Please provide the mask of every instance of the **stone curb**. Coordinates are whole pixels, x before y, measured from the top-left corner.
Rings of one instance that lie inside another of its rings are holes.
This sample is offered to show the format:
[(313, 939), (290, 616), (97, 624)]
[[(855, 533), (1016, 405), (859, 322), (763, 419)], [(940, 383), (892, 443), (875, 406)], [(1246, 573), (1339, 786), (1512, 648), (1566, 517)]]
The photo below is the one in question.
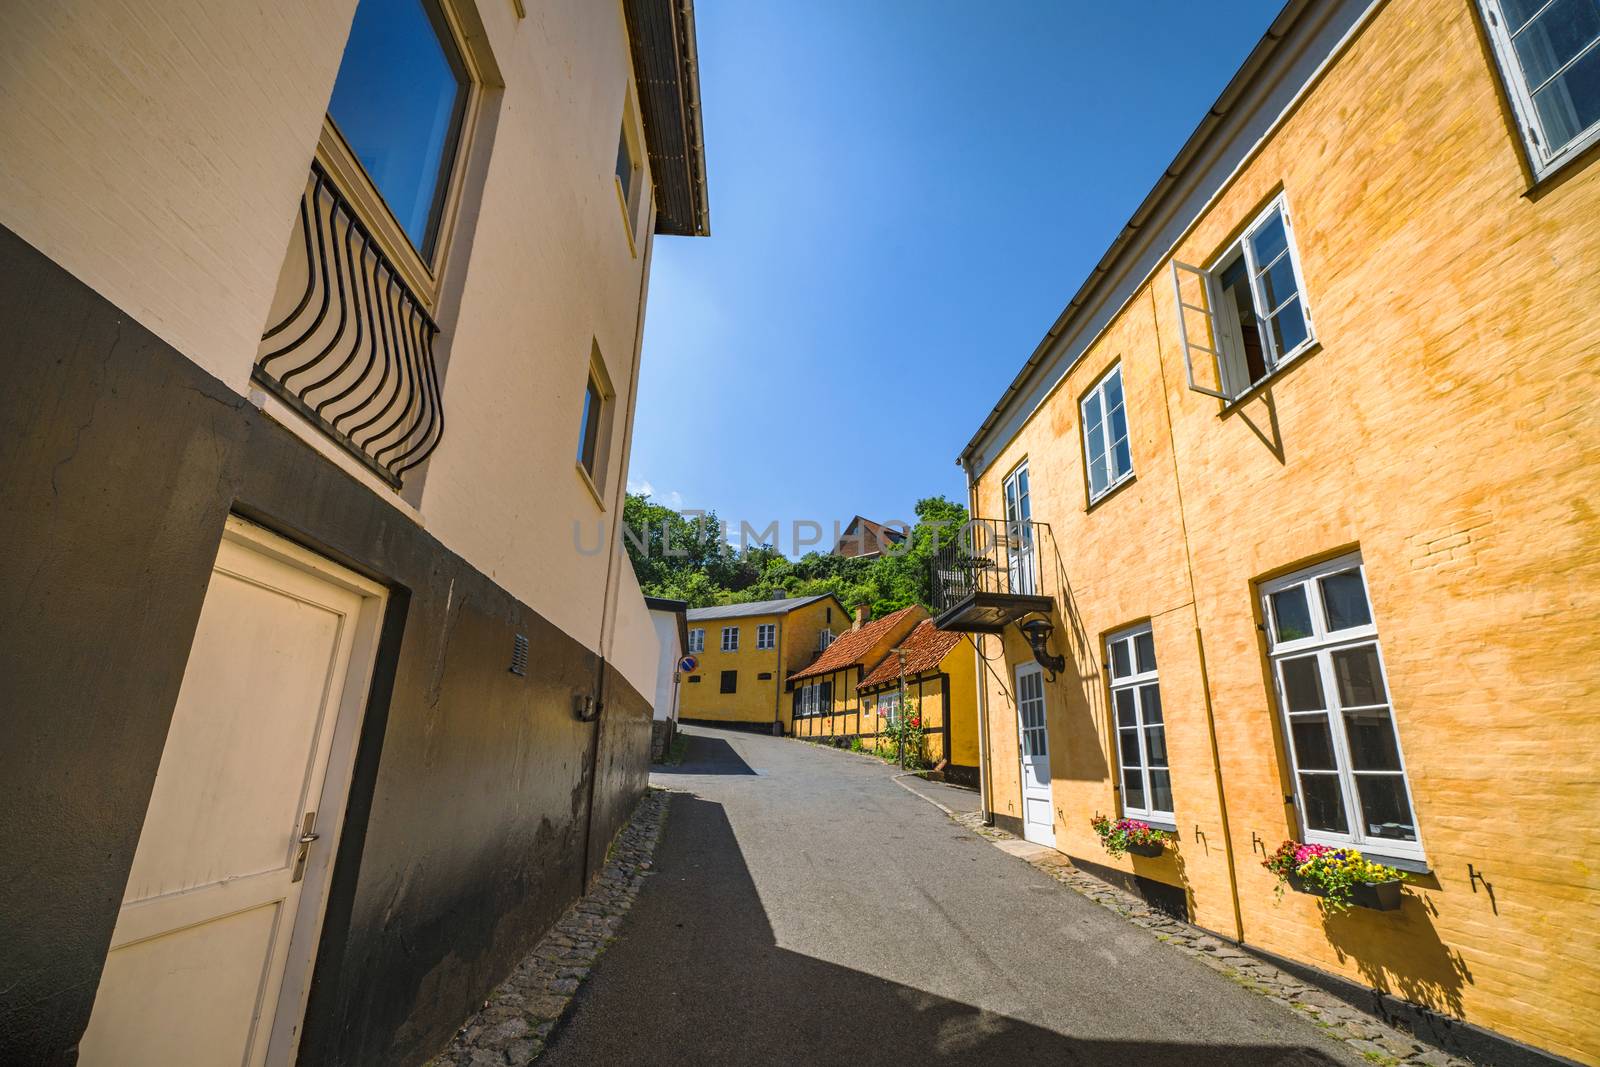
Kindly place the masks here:
[(639, 801), (628, 822), (615, 838), (602, 870), (591, 891), (574, 904), (487, 999), (482, 1010), (464, 1022), (448, 1047), (431, 1061), (427, 1067), (520, 1067), (535, 1061), (566, 1012), (574, 995), (617, 932), (652, 869), (654, 853), (670, 806), (671, 792), (651, 787)]
[[(1310, 1020), (1330, 1039), (1342, 1042), (1369, 1061), (1389, 1067), (1474, 1067), (1469, 1061), (1454, 1057), (1269, 964), (1235, 944), (1158, 911), (1137, 896), (1078, 870), (1062, 853), (1040, 847), (1040, 855), (1019, 857), (1060, 883), (1155, 934), (1157, 938), (1265, 998)], [(996, 844), (1018, 840), (1011, 833), (983, 825), (982, 811), (950, 816), (952, 820)]]

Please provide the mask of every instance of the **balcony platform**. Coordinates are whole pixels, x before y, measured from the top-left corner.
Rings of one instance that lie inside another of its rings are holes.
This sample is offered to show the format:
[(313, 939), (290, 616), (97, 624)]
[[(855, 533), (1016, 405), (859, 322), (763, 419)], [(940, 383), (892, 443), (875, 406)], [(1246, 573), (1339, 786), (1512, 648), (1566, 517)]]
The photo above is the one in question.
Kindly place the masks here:
[(935, 618), (935, 625), (940, 629), (953, 632), (999, 634), (1009, 624), (1034, 613), (1048, 614), (1053, 609), (1053, 599), (1048, 596), (998, 592), (976, 591), (945, 609)]

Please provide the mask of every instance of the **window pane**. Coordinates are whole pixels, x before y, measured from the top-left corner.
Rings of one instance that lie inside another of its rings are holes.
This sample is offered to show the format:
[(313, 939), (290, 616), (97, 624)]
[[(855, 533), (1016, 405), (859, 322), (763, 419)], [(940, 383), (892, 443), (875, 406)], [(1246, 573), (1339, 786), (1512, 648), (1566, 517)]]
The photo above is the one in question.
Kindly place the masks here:
[(1129, 650), (1129, 642), (1125, 640), (1120, 640), (1111, 644), (1111, 657), (1113, 678), (1120, 678), (1127, 677), (1132, 673), (1130, 665)]
[(1277, 637), (1280, 642), (1292, 641), (1312, 636), (1313, 630), (1304, 585), (1298, 585), (1271, 595), (1271, 599)]
[(1120, 478), (1131, 470), (1131, 455), (1127, 439), (1124, 437), (1116, 442), (1113, 452), (1114, 468), (1114, 476)]
[(1551, 150), (1557, 150), (1600, 120), (1600, 46), (1591, 50), (1547, 86), (1535, 93), (1534, 100), (1549, 141)]
[(1397, 742), (1390, 712), (1382, 708), (1344, 713), (1347, 742), (1353, 769), (1359, 771), (1401, 771), (1401, 766)]
[(1309, 335), (1300, 300), (1296, 298), (1274, 316), (1271, 321), (1275, 345), (1279, 356), (1289, 353), (1306, 340)]
[(1165, 743), (1164, 726), (1153, 726), (1145, 729), (1145, 747), (1147, 762), (1152, 767), (1165, 767), (1169, 763)]
[(1130, 689), (1117, 690), (1114, 694), (1117, 711), (1118, 727), (1129, 727), (1137, 725), (1134, 690)]
[(1331, 735), (1325, 715), (1290, 718), (1296, 764), (1300, 770), (1335, 770), (1336, 766)]
[(1123, 393), (1120, 366), (1106, 378), (1102, 387), (1105, 400), (1105, 407), (1108, 412), (1121, 407), (1123, 403)]
[(1337, 630), (1370, 625), (1372, 620), (1361, 576), (1359, 570), (1353, 569), (1321, 578), (1319, 582), (1330, 630)]
[(1356, 775), (1356, 788), (1362, 812), (1364, 834), (1374, 837), (1395, 840), (1416, 840), (1414, 823), (1401, 775), (1380, 775)]
[(1331, 653), (1339, 700), (1342, 707), (1386, 704), (1387, 698), (1375, 645), (1366, 645), (1358, 647), (1338, 650)]
[(430, 252), (442, 184), (454, 150), (458, 123), (466, 95), (466, 74), (452, 41), (425, 0), (359, 0), (329, 106), (330, 116), (418, 252)]
[(1537, 87), (1600, 35), (1600, 6), (1593, 0), (1556, 0), (1515, 38), (1515, 48), (1531, 90)]
[(1171, 813), (1174, 809), (1170, 781), (1170, 773), (1165, 770), (1150, 770), (1150, 810)]
[(1123, 802), (1126, 807), (1142, 809), (1146, 807), (1144, 787), (1141, 772), (1133, 770), (1123, 772)]
[(1091, 492), (1096, 493), (1103, 491), (1109, 484), (1109, 474), (1106, 455), (1103, 451), (1090, 457), (1090, 474)]
[(1141, 687), (1140, 692), (1144, 723), (1147, 724), (1163, 722), (1162, 709), (1159, 687), (1156, 683)]
[(1316, 656), (1306, 656), (1282, 661), (1280, 666), (1286, 702), (1290, 712), (1321, 710), (1326, 707)]
[(1261, 283), (1265, 297), (1267, 311), (1275, 310), (1298, 291), (1291, 257), (1283, 254), (1277, 261), (1264, 271), (1261, 277)]
[(628, 147), (625, 127), (619, 133), (618, 155), (616, 165), (616, 174), (622, 189), (625, 201), (630, 208), (632, 207), (634, 166)]
[(592, 378), (587, 385), (583, 407), (583, 418), (578, 459), (592, 477), (595, 472), (599, 422), (603, 400)]
[(1508, 28), (1511, 32), (1517, 31), (1536, 13), (1544, 6), (1547, 0), (1500, 0), (1500, 7), (1510, 24)]
[(1125, 768), (1138, 768), (1142, 764), (1136, 729), (1119, 730), (1119, 753), (1121, 764)]
[(1335, 775), (1302, 773), (1300, 777), (1301, 789), (1301, 798), (1305, 808), (1304, 815), (1308, 829), (1339, 833), (1349, 833), (1338, 781)]
[(1135, 657), (1140, 673), (1147, 673), (1156, 669), (1156, 662), (1153, 643), (1153, 634), (1149, 632), (1137, 634), (1134, 638)]
[(1083, 402), (1083, 417), (1085, 426), (1092, 437), (1094, 431), (1098, 431), (1102, 420), (1102, 411), (1099, 391), (1093, 391)]
[(1269, 220), (1251, 235), (1251, 244), (1257, 270), (1263, 269), (1288, 248), (1286, 233), (1281, 212), (1275, 211)]

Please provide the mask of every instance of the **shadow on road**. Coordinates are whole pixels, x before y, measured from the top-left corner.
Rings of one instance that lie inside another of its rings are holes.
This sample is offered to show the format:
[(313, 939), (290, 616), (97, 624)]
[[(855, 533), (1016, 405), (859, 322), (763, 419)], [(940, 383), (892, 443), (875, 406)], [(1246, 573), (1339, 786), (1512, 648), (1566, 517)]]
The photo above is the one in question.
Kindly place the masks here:
[(676, 765), (653, 764), (650, 772), (655, 775), (753, 775), (757, 773), (738, 754), (736, 750), (725, 739), (684, 732), (688, 742), (683, 762)]
[[(1074, 1037), (779, 947), (722, 805), (684, 794), (674, 796), (654, 875), (635, 907), (625, 929), (579, 994), (568, 1022), (556, 1035), (541, 1064), (797, 1064), (1033, 1063), (1175, 1067), (1222, 1064), (1310, 1067), (1338, 1063), (1320, 1050), (1292, 1043), (1243, 1045), (1180, 1041), (1127, 1041)], [(1142, 1029), (1138, 1008), (1129, 1005), (1129, 1030)]]

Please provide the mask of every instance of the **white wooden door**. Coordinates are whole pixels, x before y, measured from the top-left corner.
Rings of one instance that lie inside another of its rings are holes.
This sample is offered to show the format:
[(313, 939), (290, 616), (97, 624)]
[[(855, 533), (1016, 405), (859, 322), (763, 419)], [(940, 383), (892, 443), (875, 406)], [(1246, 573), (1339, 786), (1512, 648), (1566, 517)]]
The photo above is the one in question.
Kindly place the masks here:
[(1054, 847), (1050, 761), (1042, 667), (1035, 663), (1023, 663), (1016, 668), (1016, 690), (1019, 721), (1019, 752), (1024, 834), (1027, 840)]
[(80, 1045), (81, 1065), (258, 1065), (292, 1060), (370, 672), (383, 598), (383, 589), (240, 520), (230, 519), (213, 570), (87, 1032)]

